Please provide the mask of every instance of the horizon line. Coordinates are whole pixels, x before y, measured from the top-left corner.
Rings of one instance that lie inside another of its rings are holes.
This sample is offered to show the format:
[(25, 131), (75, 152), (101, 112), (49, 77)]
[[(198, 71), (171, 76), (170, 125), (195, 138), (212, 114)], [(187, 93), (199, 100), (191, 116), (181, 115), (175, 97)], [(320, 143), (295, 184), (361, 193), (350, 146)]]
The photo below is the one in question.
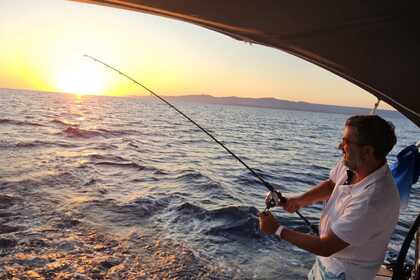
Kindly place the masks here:
[[(313, 105), (331, 106), (347, 108), (356, 109), (374, 109), (371, 107), (367, 107), (349, 106), (333, 104), (314, 103), (305, 101), (293, 101), (285, 99), (280, 99), (276, 97), (248, 97), (229, 95), (231, 96), (214, 96), (210, 94), (198, 93), (189, 93), (191, 94), (175, 95), (170, 95), (158, 94), (166, 98), (172, 98), (194, 96), (206, 96), (214, 98), (232, 98), (253, 99), (257, 100), (262, 99), (273, 99), (279, 101), (294, 103), (303, 103)], [(126, 95), (106, 95), (96, 94), (74, 93), (54, 91), (40, 90), (31, 89), (23, 88), (7, 88), (0, 87), (0, 90), (7, 90), (20, 91), (18, 90), (28, 91), (36, 93), (59, 94), (64, 94), (80, 96), (99, 97), (137, 98), (151, 97), (155, 98), (150, 94), (146, 94), (142, 95), (138, 94)], [(378, 109), (379, 111), (396, 112), (400, 112), (393, 108), (389, 109)], [(254, 107), (259, 107), (258, 105)]]

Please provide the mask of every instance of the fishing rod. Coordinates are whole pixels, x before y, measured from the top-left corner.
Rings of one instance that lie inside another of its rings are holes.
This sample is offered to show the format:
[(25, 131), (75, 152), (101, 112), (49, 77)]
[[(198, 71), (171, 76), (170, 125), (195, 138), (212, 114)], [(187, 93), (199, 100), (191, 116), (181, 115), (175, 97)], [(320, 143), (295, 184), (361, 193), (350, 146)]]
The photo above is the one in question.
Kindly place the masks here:
[[(278, 202), (285, 203), (287, 200), (281, 193), (275, 190), (273, 186), (266, 181), (250, 167), (242, 160), (222, 143), (211, 134), (192, 119), (169, 102), (145, 86), (121, 71), (106, 63), (96, 58), (86, 54), (84, 56), (107, 67), (111, 69), (130, 80), (141, 87), (154, 96), (169, 106), (188, 120), (196, 126), (202, 131), (206, 134), (217, 143), (221, 146), (244, 166), (271, 192), (273, 201), (270, 201), (269, 205), (267, 205), (266, 210), (276, 205)], [(296, 211), (296, 214), (311, 228), (314, 233), (318, 234), (318, 230), (315, 226), (310, 223), (308, 219), (303, 216), (299, 211)]]

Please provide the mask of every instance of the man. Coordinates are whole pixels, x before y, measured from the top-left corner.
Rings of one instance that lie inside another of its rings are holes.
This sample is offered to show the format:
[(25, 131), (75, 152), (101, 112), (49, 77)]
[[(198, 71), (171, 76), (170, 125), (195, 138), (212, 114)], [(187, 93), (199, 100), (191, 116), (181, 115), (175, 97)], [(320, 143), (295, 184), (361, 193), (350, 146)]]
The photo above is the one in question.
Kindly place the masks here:
[[(262, 231), (268, 234), (275, 234), (280, 238), (317, 255), (316, 261), (308, 275), (308, 279), (346, 279), (369, 280), (374, 279), (375, 275), (383, 261), (390, 237), (398, 220), (399, 210), (399, 195), (385, 158), (397, 141), (392, 124), (375, 115), (368, 116), (353, 116), (346, 121), (342, 140), (339, 146), (343, 153), (343, 157), (330, 172), (329, 178), (304, 194), (294, 197), (288, 198), (286, 203), (277, 205), (290, 212), (294, 212), (298, 209), (316, 202), (326, 202), (320, 221), (320, 237), (302, 233), (281, 226), (269, 213), (262, 213), (260, 222)], [(265, 199), (267, 204), (272, 198), (270, 192)]]

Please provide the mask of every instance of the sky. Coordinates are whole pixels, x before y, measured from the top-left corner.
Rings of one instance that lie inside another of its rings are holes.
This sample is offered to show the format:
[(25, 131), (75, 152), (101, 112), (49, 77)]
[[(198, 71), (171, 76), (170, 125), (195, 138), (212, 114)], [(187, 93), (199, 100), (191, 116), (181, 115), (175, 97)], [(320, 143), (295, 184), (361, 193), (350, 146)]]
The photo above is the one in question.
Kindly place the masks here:
[[(347, 81), (315, 65), (275, 49), (239, 41), (213, 31), (187, 23), (165, 18), (114, 8), (62, 0), (0, 0), (0, 88), (11, 88), (82, 94), (111, 95), (148, 95), (145, 91), (121, 76), (82, 56), (86, 54), (94, 56), (119, 69), (159, 94), (166, 95), (209, 94), (215, 96), (270, 97), (293, 101), (372, 108), (376, 100), (372, 95)], [(392, 108), (383, 103), (380, 108)]]

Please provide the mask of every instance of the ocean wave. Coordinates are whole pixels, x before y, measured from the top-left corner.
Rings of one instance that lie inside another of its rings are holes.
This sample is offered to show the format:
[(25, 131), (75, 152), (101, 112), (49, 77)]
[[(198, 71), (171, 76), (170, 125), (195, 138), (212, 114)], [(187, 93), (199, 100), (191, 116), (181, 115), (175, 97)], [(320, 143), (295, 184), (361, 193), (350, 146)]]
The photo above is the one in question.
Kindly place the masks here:
[(161, 172), (159, 169), (149, 166), (142, 165), (138, 163), (132, 161), (120, 156), (111, 155), (95, 154), (92, 154), (88, 155), (90, 162), (96, 166), (105, 166), (121, 168), (130, 168), (138, 170), (149, 171), (151, 171), (164, 174), (164, 172)]
[(165, 197), (157, 199), (153, 197), (140, 197), (126, 204), (120, 205), (115, 209), (112, 210), (121, 213), (130, 213), (142, 218), (147, 217), (154, 215), (159, 211), (165, 208), (169, 205), (170, 197)]
[(89, 147), (88, 149), (102, 150), (105, 151), (115, 150), (118, 149), (118, 145), (110, 143), (102, 142), (91, 142), (90, 144), (89, 142)]
[(83, 182), (83, 186), (90, 186), (95, 185), (97, 184), (97, 180), (96, 180), (92, 178), (89, 179), (89, 180), (84, 183)]
[(0, 119), (0, 124), (7, 124), (19, 126), (37, 126), (41, 127), (45, 126), (43, 124), (26, 121), (22, 121), (9, 119)]
[(76, 170), (67, 171), (53, 170), (36, 169), (19, 175), (11, 176), (0, 181), (0, 188), (13, 189), (13, 192), (23, 195), (25, 195), (30, 191), (32, 199), (39, 194), (41, 196), (50, 192), (50, 191), (55, 192), (57, 189), (61, 189), (65, 192), (61, 193), (65, 196), (67, 191), (71, 192), (83, 185), (84, 177), (80, 176), (80, 173)]
[(54, 119), (50, 122), (53, 123), (65, 126), (74, 127), (79, 127), (79, 124), (70, 122), (65, 120), (55, 119)]
[(69, 126), (63, 131), (66, 135), (67, 136), (73, 138), (91, 138), (99, 136), (103, 136), (101, 133), (94, 130), (90, 130), (82, 129), (77, 127)]
[(228, 206), (230, 207), (225, 207), (213, 210), (208, 211), (206, 214), (210, 219), (219, 220), (221, 219), (227, 221), (234, 221), (248, 216), (257, 217), (259, 211), (254, 207), (244, 206)]
[(24, 148), (43, 148), (54, 147), (69, 148), (73, 148), (78, 147), (76, 144), (59, 141), (57, 142), (45, 141), (37, 140), (34, 140), (30, 141), (26, 141), (14, 142), (0, 141), (0, 149), (6, 149), (4, 150), (19, 148), (19, 149)]
[[(243, 173), (239, 176), (240, 177), (235, 179), (236, 183), (240, 184), (241, 185), (249, 185), (253, 186), (262, 184), (261, 183), (261, 182), (254, 174), (249, 171), (245, 172), (247, 173)], [(273, 182), (275, 181), (277, 182), (279, 181), (279, 177), (274, 175), (270, 172), (265, 171), (265, 172), (262, 171), (254, 168), (253, 170), (262, 178), (267, 182), (275, 186), (278, 184)]]
[(289, 151), (290, 149), (283, 147), (281, 147), (277, 145), (275, 146), (273, 146), (272, 149), (276, 151)]
[(5, 209), (9, 208), (14, 205), (17, 201), (22, 201), (22, 199), (15, 196), (5, 195), (0, 195), (0, 209)]
[(113, 199), (96, 199), (82, 202), (81, 205), (75, 206), (82, 212), (91, 217), (103, 217), (108, 223), (117, 224), (123, 226), (132, 226), (140, 223), (145, 219), (149, 218), (157, 214), (168, 206), (170, 198), (162, 198), (158, 199), (151, 196), (146, 196), (144, 197), (140, 197), (128, 202), (121, 203)]
[(111, 130), (102, 128), (98, 128), (97, 131), (103, 134), (109, 136), (109, 135), (114, 136), (122, 136), (129, 135), (136, 132), (133, 130)]
[(270, 140), (272, 142), (277, 143), (275, 142), (280, 142), (285, 141), (285, 139), (280, 137), (274, 137), (267, 139)]
[(26, 142), (20, 142), (16, 144), (16, 147), (21, 148), (41, 147), (53, 146), (58, 147), (66, 148), (70, 148), (79, 147), (76, 145), (71, 143), (61, 142), (54, 142), (46, 141), (34, 140), (36, 141)]
[(89, 154), (88, 156), (90, 160), (96, 161), (97, 160), (102, 160), (119, 161), (127, 161), (129, 160), (120, 156), (111, 155), (97, 154)]
[(209, 235), (218, 236), (230, 239), (231, 238), (253, 238), (260, 237), (260, 234), (257, 215), (258, 215), (258, 211), (255, 207), (241, 206), (231, 206), (213, 210), (207, 210), (191, 203), (186, 202), (175, 208), (176, 214), (172, 219), (172, 223), (180, 223), (185, 224), (192, 223), (197, 224), (198, 220), (200, 224), (198, 226), (199, 230), (202, 234)]
[(144, 177), (136, 178), (133, 179), (129, 182), (136, 183), (140, 183), (151, 182), (155, 182), (159, 181), (159, 179), (155, 177), (146, 176), (148, 177)]
[(187, 202), (185, 202), (175, 208), (175, 211), (180, 214), (189, 216), (190, 215), (198, 215), (198, 214), (206, 212), (206, 210), (205, 209), (191, 203)]
[(164, 179), (176, 180), (176, 182), (185, 184), (187, 188), (196, 191), (202, 192), (207, 194), (211, 194), (215, 192), (219, 193), (221, 196), (225, 193), (224, 189), (221, 183), (196, 170), (190, 169), (181, 170), (177, 171), (174, 175), (165, 176)]
[(247, 216), (223, 225), (215, 226), (206, 231), (202, 232), (205, 234), (210, 235), (222, 236), (226, 238), (237, 240), (238, 237), (248, 239), (259, 238), (263, 237), (259, 229), (259, 222), (257, 217), (251, 217)]
[(183, 170), (179, 170), (175, 173), (176, 175), (172, 178), (175, 179), (177, 181), (190, 181), (192, 180), (197, 181), (202, 180), (206, 181), (210, 181), (210, 180), (207, 176), (196, 170), (192, 169), (185, 169)]
[(127, 145), (132, 147), (136, 149), (140, 149), (140, 147), (139, 146), (135, 144), (130, 141), (130, 142), (127, 143)]
[[(311, 178), (307, 178), (300, 176), (299, 177), (291, 176), (280, 175), (277, 180), (283, 183), (299, 183), (305, 185), (313, 185), (319, 182), (312, 177)], [(314, 174), (311, 174), (311, 176), (314, 176)], [(305, 176), (308, 177), (310, 176)]]
[(307, 166), (308, 170), (316, 170), (321, 171), (319, 170), (329, 172), (330, 168), (326, 167), (327, 166), (323, 166), (316, 164), (311, 164)]
[(188, 139), (180, 140), (176, 140), (173, 142), (178, 144), (176, 145), (194, 145), (206, 143), (207, 145), (211, 141), (205, 138), (201, 138), (203, 139)]
[(165, 171), (160, 169), (155, 168), (154, 174), (157, 175), (167, 175), (169, 174)]
[(84, 129), (80, 128), (77, 126), (68, 126), (63, 132), (67, 137), (76, 138), (85, 138), (85, 139), (97, 137), (109, 138), (112, 137), (118, 137), (128, 135), (130, 135), (130, 131), (120, 130), (110, 130), (101, 128), (97, 129)]
[[(194, 230), (196, 234), (203, 234), (209, 236), (214, 236), (223, 239), (218, 239), (218, 242), (227, 242), (231, 240), (236, 241), (240, 239), (244, 240), (259, 239), (263, 237), (259, 229), (258, 209), (251, 206), (230, 206), (212, 210), (208, 210), (188, 202), (185, 202), (175, 208), (171, 221), (170, 227), (174, 226), (181, 230), (189, 231)], [(298, 217), (290, 214), (283, 215), (284, 213), (280, 215), (281, 223), (288, 227), (293, 228), (299, 231), (308, 233), (312, 230)], [(313, 224), (317, 224), (318, 218), (314, 215), (309, 215), (306, 212), (305, 215)]]
[(133, 168), (139, 170), (144, 170), (145, 168), (145, 167), (140, 165), (133, 162), (117, 162), (107, 161), (103, 161), (101, 162), (96, 162), (95, 165), (101, 165), (118, 167), (127, 168)]
[(0, 234), (4, 234), (13, 233), (19, 231), (23, 229), (23, 227), (17, 226), (11, 226), (4, 223), (3, 222), (0, 228)]
[(222, 193), (224, 193), (224, 189), (220, 183), (215, 181), (211, 181), (209, 182), (205, 182), (197, 184), (194, 184), (193, 187), (194, 191), (199, 191), (207, 193), (211, 192), (212, 193), (216, 191)]

